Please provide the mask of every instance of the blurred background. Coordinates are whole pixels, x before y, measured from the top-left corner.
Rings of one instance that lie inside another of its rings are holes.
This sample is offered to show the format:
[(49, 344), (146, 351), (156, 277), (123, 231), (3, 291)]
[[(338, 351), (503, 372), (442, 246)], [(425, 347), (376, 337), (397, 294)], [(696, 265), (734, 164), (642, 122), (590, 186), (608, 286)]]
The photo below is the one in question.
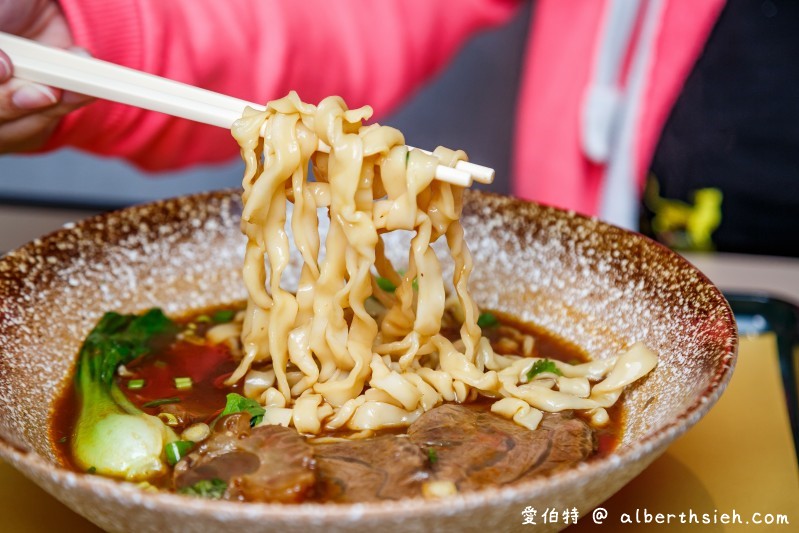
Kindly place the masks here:
[[(795, 186), (799, 170), (799, 71), (795, 65), (799, 44), (795, 29), (799, 18), (799, 2), (788, 0), (727, 0), (666, 119), (646, 173), (646, 189), (641, 198), (628, 198), (616, 188), (607, 196), (628, 207), (635, 203), (640, 218), (621, 221), (602, 206), (597, 210), (604, 219), (639, 230), (676, 250), (799, 257), (799, 187)], [(519, 83), (535, 2), (527, 2), (505, 26), (472, 37), (448, 67), (392, 114), (377, 119), (404, 131), (408, 144), (429, 149), (442, 145), (466, 150), (473, 161), (496, 169), (495, 192), (508, 193)], [(180, 172), (145, 174), (126, 163), (65, 150), (42, 156), (0, 156), (0, 251), (12, 249), (67, 222), (102, 211), (163, 198), (240, 185), (243, 164), (236, 158), (223, 165), (196, 167)], [(543, 172), (529, 172), (519, 184), (541, 182), (562, 171), (591, 173), (581, 162), (574, 166), (554, 134), (551, 148)], [(567, 67), (537, 73), (566, 95), (563, 73), (577, 67), (567, 60), (587, 57), (581, 47), (573, 56), (558, 55), (555, 64)], [(535, 112), (541, 124), (572, 124), (547, 114), (540, 103)], [(618, 0), (610, 3), (631, 11), (653, 3)], [(525, 102), (548, 102), (549, 93), (526, 94)], [(530, 137), (549, 142), (549, 130), (536, 130)], [(672, 57), (664, 52), (662, 63), (667, 64), (679, 54), (675, 43), (671, 43)], [(669, 4), (696, 11), (691, 2), (674, 0)], [(618, 141), (619, 153), (629, 153), (634, 148)], [(547, 10), (539, 10), (538, 22), (545, 25)], [(543, 197), (517, 188), (524, 197)], [(565, 32), (565, 38), (586, 34)], [(551, 198), (545, 202), (564, 206)], [(647, 136), (638, 131), (636, 140)]]
[[(404, 131), (408, 144), (431, 149), (439, 145), (467, 150), (471, 160), (494, 168), (498, 174), (491, 190), (507, 193), (514, 110), (522, 55), (531, 12), (529, 4), (507, 24), (495, 30), (479, 35), (468, 43), (442, 73), (393, 114), (379, 121)], [(16, 247), (58, 226), (60, 221), (75, 220), (98, 212), (143, 202), (200, 191), (240, 186), (243, 164), (237, 159), (223, 165), (198, 167), (185, 171), (153, 174), (141, 172), (123, 161), (99, 158), (70, 150), (63, 150), (52, 154), (35, 156), (0, 156), (0, 227), (3, 234), (2, 250)], [(44, 217), (38, 207), (48, 207)], [(464, 108), (472, 110), (468, 115), (461, 112)]]

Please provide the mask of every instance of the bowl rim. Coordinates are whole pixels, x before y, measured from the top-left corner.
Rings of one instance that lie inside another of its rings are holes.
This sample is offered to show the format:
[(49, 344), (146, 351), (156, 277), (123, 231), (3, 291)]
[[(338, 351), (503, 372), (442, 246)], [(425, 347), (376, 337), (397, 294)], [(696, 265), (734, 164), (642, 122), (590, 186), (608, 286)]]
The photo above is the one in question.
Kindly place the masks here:
[[(641, 240), (659, 256), (666, 256), (698, 275), (697, 282), (708, 286), (717, 304), (723, 305), (723, 330), (720, 335), (726, 340), (708, 384), (695, 400), (658, 429), (602, 458), (597, 458), (564, 471), (503, 487), (490, 487), (451, 496), (445, 500), (448, 513), (462, 512), (471, 508), (496, 505), (533, 498), (557, 485), (577, 484), (589, 471), (601, 476), (612, 471), (622, 464), (661, 449), (695, 425), (716, 403), (730, 381), (735, 365), (739, 341), (736, 324), (731, 308), (720, 290), (700, 271), (686, 259), (660, 243), (638, 233), (622, 229), (593, 217), (535, 202), (530, 202), (492, 192), (465, 190), (465, 204), (482, 196), (496, 199), (521, 210), (525, 204), (531, 204), (560, 216), (598, 224), (598, 229), (623, 232), (628, 238)], [(47, 460), (34, 451), (22, 450), (0, 437), (0, 456), (19, 469), (22, 465), (37, 477), (51, 478), (52, 482), (69, 487), (82, 486), (88, 491), (103, 494), (110, 499), (135, 503), (155, 511), (166, 510), (188, 514), (226, 515), (240, 513), (261, 518), (278, 518), (285, 522), (299, 522), (323, 513), (326, 518), (344, 518), (355, 515), (366, 518), (381, 518), (399, 511), (412, 513), (417, 517), (441, 513), (441, 500), (428, 500), (420, 496), (398, 500), (356, 503), (327, 503), (309, 502), (294, 504), (238, 502), (193, 498), (166, 492), (153, 493), (142, 490), (132, 483), (90, 474), (79, 473)], [(0, 265), (20, 255), (30, 256), (55, 244), (66, 233), (77, 231), (96, 232), (98, 224), (111, 216), (127, 217), (139, 211), (173, 206), (167, 212), (181, 212), (181, 208), (211, 201), (228, 201), (240, 194), (240, 189), (230, 188), (175, 197), (136, 205), (100, 214), (65, 226), (30, 242), (0, 257)]]

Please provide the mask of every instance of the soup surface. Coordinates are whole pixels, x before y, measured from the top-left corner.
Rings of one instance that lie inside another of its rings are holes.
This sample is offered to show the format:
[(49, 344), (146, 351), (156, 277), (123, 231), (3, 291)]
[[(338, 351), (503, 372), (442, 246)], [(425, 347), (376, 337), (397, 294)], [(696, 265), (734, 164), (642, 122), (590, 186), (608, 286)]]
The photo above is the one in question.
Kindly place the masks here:
[[(568, 468), (580, 462), (603, 456), (615, 449), (624, 422), (619, 401), (608, 410), (609, 422), (597, 428), (585, 414), (569, 411), (546, 413), (538, 427), (532, 431), (489, 411), (493, 400), (473, 393), (461, 403), (446, 403), (426, 412), (408, 426), (374, 431), (330, 430), (314, 435), (300, 435), (294, 428), (262, 423), (263, 409), (245, 396), (252, 393), (243, 379), (229, 385), (224, 384), (237, 366), (235, 343), (212, 343), (209, 332), (233, 324), (242, 307), (237, 305), (205, 310), (174, 321), (170, 331), (156, 335), (150, 342), (152, 349), (115, 369), (113, 384), (137, 410), (160, 419), (176, 437), (165, 446), (167, 469), (143, 482), (145, 489), (175, 491), (195, 496), (243, 501), (286, 502), (358, 502), (419, 496), (436, 497), (493, 486), (520, 482)], [(497, 355), (527, 352), (527, 356), (574, 364), (586, 362), (588, 357), (579, 348), (501, 313), (484, 311), (479, 317), (483, 331)], [(68, 386), (60, 401), (51, 431), (64, 464), (76, 470), (94, 472), (92, 467), (85, 468), (75, 456), (82, 404), (73, 386)], [(459, 331), (451, 317), (442, 333), (456, 339)]]

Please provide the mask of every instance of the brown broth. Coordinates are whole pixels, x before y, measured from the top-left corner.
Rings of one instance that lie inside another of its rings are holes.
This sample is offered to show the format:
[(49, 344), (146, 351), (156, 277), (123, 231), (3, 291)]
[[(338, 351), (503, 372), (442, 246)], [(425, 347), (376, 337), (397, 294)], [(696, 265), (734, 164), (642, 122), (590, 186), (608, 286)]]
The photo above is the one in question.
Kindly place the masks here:
[[(591, 360), (587, 352), (575, 344), (556, 336), (544, 329), (534, 324), (520, 321), (512, 315), (497, 311), (488, 311), (497, 317), (502, 325), (511, 326), (523, 333), (532, 336), (535, 340), (533, 356), (557, 360), (572, 364), (586, 363)], [(597, 441), (597, 448), (591, 459), (606, 457), (616, 449), (621, 439), (626, 417), (621, 401), (617, 401), (612, 407), (608, 408), (609, 423), (602, 427), (594, 429)], [(484, 329), (483, 334), (491, 340), (491, 328)], [(589, 417), (578, 412), (577, 415), (589, 422)]]
[[(227, 387), (223, 383), (237, 366), (227, 346), (203, 344), (186, 340), (175, 339), (166, 343), (164, 348), (129, 363), (126, 368), (133, 375), (115, 378), (118, 386), (132, 402), (148, 414), (157, 415), (162, 412), (185, 411), (187, 422), (177, 429), (178, 433), (191, 423), (213, 421), (224, 407), (227, 393), (240, 391), (241, 382)], [(535, 339), (533, 356), (554, 359), (569, 363), (587, 362), (590, 358), (582, 349), (531, 324), (523, 323), (504, 313), (491, 311), (499, 320), (501, 325), (513, 327)], [(72, 379), (56, 402), (50, 436), (64, 466), (78, 471), (72, 459), (69, 441), (76, 423), (80, 408)], [(611, 422), (601, 428), (594, 428), (597, 447), (592, 459), (608, 456), (618, 445), (624, 425), (625, 414), (620, 401), (607, 410)], [(182, 329), (190, 327), (197, 337), (202, 337), (210, 325), (198, 321), (198, 317), (222, 310), (239, 310), (240, 306), (221, 306), (189, 315), (175, 321)], [(193, 384), (190, 390), (177, 390), (174, 381), (176, 377), (190, 377)], [(179, 402), (157, 407), (144, 407), (148, 402), (165, 398), (178, 398)], [(470, 405), (475, 409), (488, 410), (491, 399), (482, 398)], [(142, 379), (146, 382), (142, 388), (131, 390), (127, 384), (134, 379)], [(497, 340), (492, 328), (485, 328), (484, 333), (493, 343)], [(347, 431), (334, 431), (319, 436), (347, 436)], [(377, 434), (402, 434), (402, 429), (388, 429)], [(168, 478), (152, 482), (157, 486), (168, 488)]]
[[(164, 350), (127, 367), (133, 375), (129, 377), (117, 377), (117, 383), (131, 401), (145, 412), (152, 415), (156, 415), (163, 410), (159, 407), (147, 407), (147, 403), (167, 398), (176, 398), (180, 401), (170, 405), (178, 405), (192, 415), (192, 419), (199, 421), (209, 421), (219, 414), (224, 407), (227, 393), (239, 391), (241, 385), (225, 386), (224, 381), (235, 369), (237, 365), (233, 360), (227, 347), (223, 345), (200, 345), (185, 341), (177, 341)], [(175, 378), (189, 377), (192, 381), (191, 389), (181, 390), (176, 387)], [(143, 379), (145, 384), (142, 388), (132, 390), (126, 385), (137, 379)]]

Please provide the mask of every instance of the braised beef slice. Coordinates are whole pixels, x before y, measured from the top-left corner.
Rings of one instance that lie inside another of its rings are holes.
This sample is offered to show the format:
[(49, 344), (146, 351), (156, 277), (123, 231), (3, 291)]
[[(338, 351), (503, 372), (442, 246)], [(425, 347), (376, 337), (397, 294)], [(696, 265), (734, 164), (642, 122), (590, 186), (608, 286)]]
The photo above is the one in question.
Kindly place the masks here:
[(360, 502), (382, 500), (392, 500), (421, 495), (421, 482), (428, 477), (425, 471), (426, 457), (406, 436), (385, 435), (377, 438), (314, 445), (317, 468), (317, 494), (323, 501), (342, 502)]
[(301, 502), (313, 491), (315, 481), (313, 452), (311, 446), (293, 429), (270, 425), (250, 428), (250, 414), (238, 413), (220, 419), (209, 437), (174, 467), (174, 484), (178, 489), (192, 485), (202, 480), (217, 478), (229, 483), (224, 498), (231, 500), (262, 502)]
[(543, 463), (525, 473), (524, 478), (530, 479), (539, 475), (553, 472), (568, 468), (588, 458), (595, 452), (597, 444), (594, 432), (586, 422), (567, 413), (554, 413), (545, 415), (536, 431), (547, 431), (551, 446), (548, 455)]
[(589, 426), (582, 420), (559, 414), (546, 414), (538, 429), (532, 431), (491, 413), (455, 404), (447, 404), (425, 413), (408, 428), (408, 436), (419, 448), (436, 450), (432, 467), (434, 479), (454, 482), (461, 491), (478, 489), (485, 486), (506, 484), (522, 478), (527, 479), (575, 464), (587, 458), (594, 450), (594, 436)]

